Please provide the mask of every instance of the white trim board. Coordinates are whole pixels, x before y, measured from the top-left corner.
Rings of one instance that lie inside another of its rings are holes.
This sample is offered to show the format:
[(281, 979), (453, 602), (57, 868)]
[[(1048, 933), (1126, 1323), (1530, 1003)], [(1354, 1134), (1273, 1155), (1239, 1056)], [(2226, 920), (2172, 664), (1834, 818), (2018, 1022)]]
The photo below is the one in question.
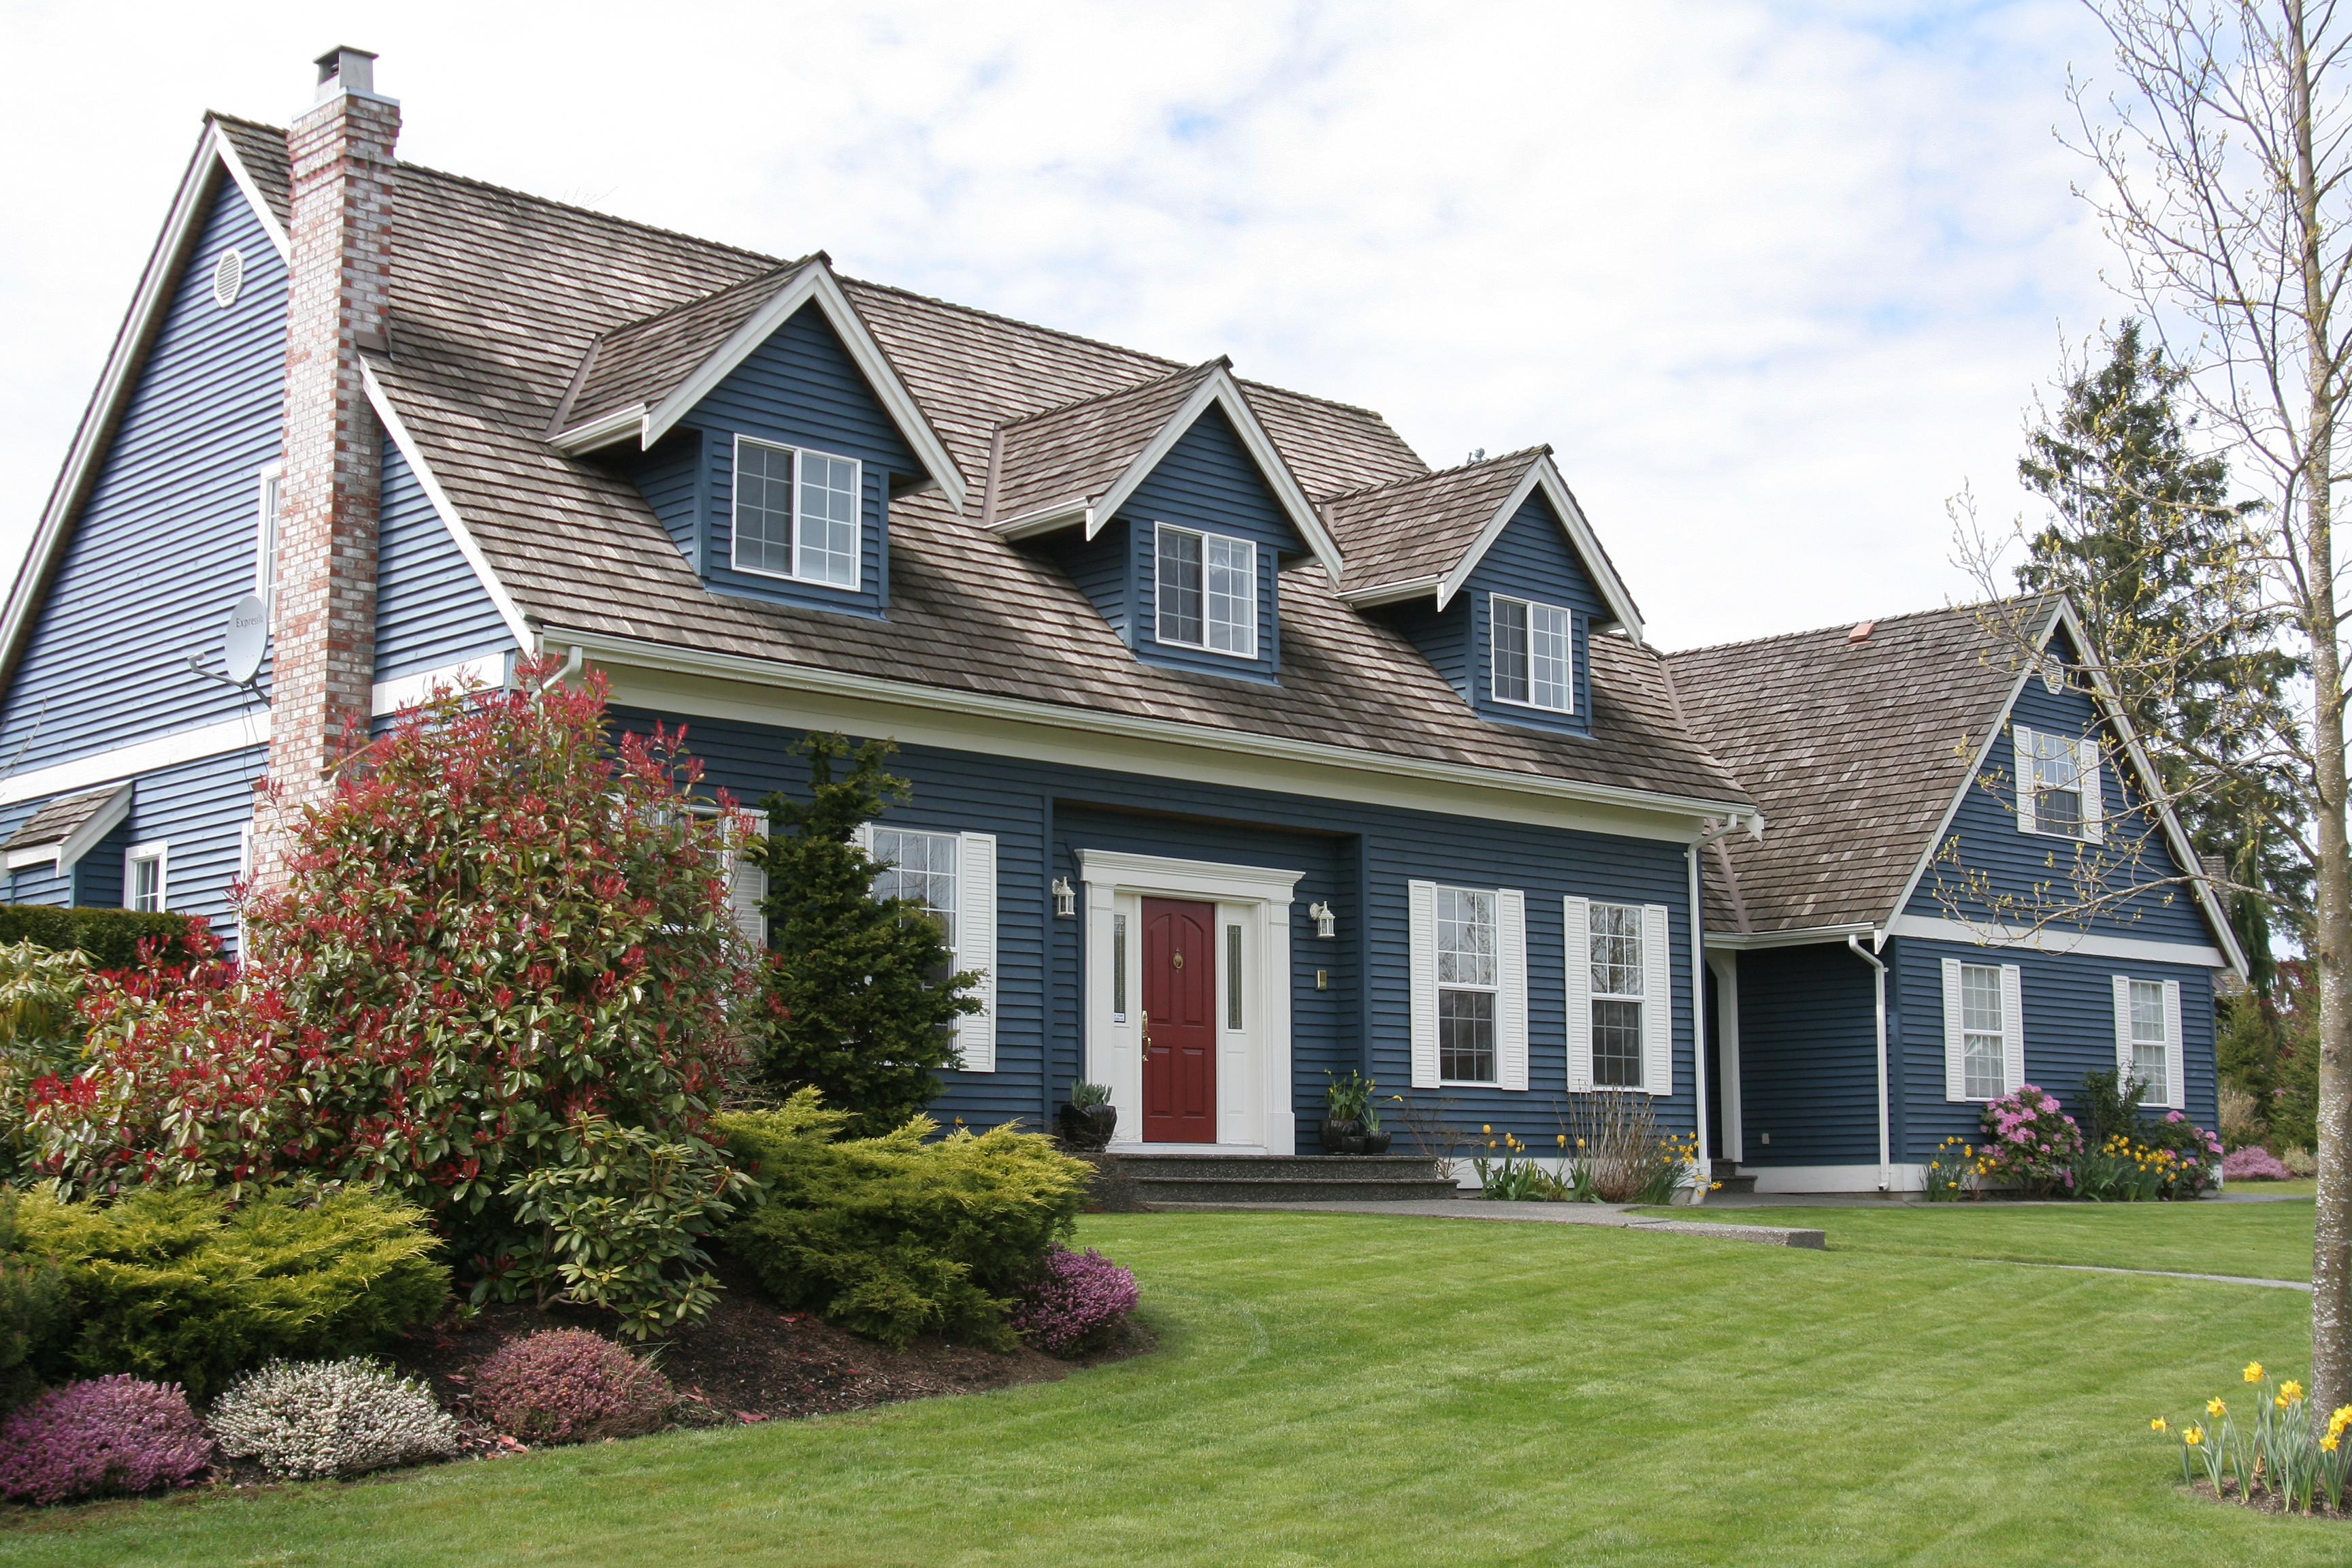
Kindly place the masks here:
[[(615, 701), (667, 707), (675, 711), (790, 727), (810, 719), (826, 727), (971, 751), (1010, 743), (968, 721), (1004, 721), (1076, 739), (1061, 760), (1124, 772), (1177, 772), (1203, 781), (1414, 808), (1687, 842), (1695, 822), (1752, 818), (1755, 807), (1409, 757), (1215, 727), (876, 678), (813, 667), (661, 645), (604, 634), (548, 628), (541, 637), (548, 647), (577, 647), (612, 668)], [(1159, 757), (1137, 766), (1124, 766), (1111, 739), (1155, 746)], [(793, 691), (802, 700), (783, 705), (768, 692)], [(1240, 768), (1225, 768), (1209, 758), (1247, 758)], [(1051, 746), (1033, 733), (1011, 743)], [(741, 683), (738, 690), (712, 689), (711, 681)], [(877, 712), (873, 704), (894, 704), (900, 713)], [(1048, 760), (1042, 752), (1001, 752)]]
[(370, 403), (456, 543), (520, 647), (527, 650), (536, 647), (533, 628), (495, 572), (474, 536), (446, 493), (371, 363), (362, 358), (362, 373)]
[(2073, 953), (2132, 962), (2210, 969), (2230, 968), (2227, 957), (2212, 945), (2114, 936), (2096, 932), (2063, 931), (1990, 924), (1979, 925), (1948, 919), (1905, 915), (1889, 921), (1885, 930), (1892, 936), (1960, 944), (1995, 952), (2023, 950), (2063, 954)]
[(373, 683), (371, 694), (371, 711), (373, 716), (385, 716), (426, 700), (437, 686), (462, 691), (471, 683), (488, 688), (502, 687), (507, 678), (505, 657), (492, 654)]
[[(1756, 1177), (1754, 1191), (1759, 1194), (1874, 1194), (1879, 1191), (1879, 1164), (1869, 1163), (1804, 1166), (1739, 1166), (1739, 1175)], [(1891, 1192), (1913, 1192), (1924, 1190), (1925, 1164), (1897, 1163), (1887, 1167)]]
[(196, 760), (267, 745), (270, 738), (270, 714), (265, 708), (244, 717), (172, 733), (0, 779), (0, 805), (83, 789)]

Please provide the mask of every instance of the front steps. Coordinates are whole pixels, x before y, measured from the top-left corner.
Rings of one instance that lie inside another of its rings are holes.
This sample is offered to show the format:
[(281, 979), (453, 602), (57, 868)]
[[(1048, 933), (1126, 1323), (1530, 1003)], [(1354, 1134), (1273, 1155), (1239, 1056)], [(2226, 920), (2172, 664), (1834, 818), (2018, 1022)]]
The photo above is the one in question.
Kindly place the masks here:
[(1114, 1152), (1109, 1156), (1147, 1203), (1190, 1204), (1349, 1202), (1403, 1202), (1456, 1198), (1460, 1191), (1435, 1159), (1407, 1155), (1222, 1155)]
[(1716, 1190), (1724, 1194), (1754, 1193), (1757, 1177), (1753, 1174), (1740, 1175), (1737, 1160), (1717, 1159), (1711, 1163), (1711, 1179), (1720, 1186)]

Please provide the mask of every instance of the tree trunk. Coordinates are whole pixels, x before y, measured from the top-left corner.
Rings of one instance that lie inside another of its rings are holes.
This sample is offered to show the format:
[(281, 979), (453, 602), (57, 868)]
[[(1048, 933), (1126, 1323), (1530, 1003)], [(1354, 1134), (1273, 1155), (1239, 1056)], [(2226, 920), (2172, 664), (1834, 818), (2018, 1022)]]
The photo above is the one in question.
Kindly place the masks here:
[(2331, 539), (2334, 402), (2339, 373), (2335, 363), (2319, 186), (2314, 158), (2309, 45), (2303, 0), (2287, 0), (2287, 65), (2294, 146), (2294, 194), (2301, 266), (2308, 423), (2303, 465), (2307, 533), (2305, 604), (2314, 686), (2316, 952), (2319, 996), (2318, 1173), (2314, 1257), (2313, 1395), (2310, 1406), (2315, 1421), (2339, 1405), (2352, 1404), (2352, 1173), (2346, 1165), (2352, 1119), (2352, 848), (2347, 845), (2343, 677)]

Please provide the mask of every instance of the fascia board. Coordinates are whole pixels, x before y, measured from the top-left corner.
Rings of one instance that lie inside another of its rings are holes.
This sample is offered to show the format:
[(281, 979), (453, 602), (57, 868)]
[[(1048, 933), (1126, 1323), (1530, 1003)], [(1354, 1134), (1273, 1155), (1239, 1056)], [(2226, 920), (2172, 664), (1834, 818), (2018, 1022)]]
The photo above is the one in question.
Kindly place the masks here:
[(44, 864), (58, 868), (61, 845), (54, 842), (45, 845), (6, 850), (5, 854), (5, 869), (12, 872)]
[[(98, 382), (78, 426), (57, 479), (0, 614), (0, 693), (12, 684), (16, 658), (56, 560), (68, 538), (68, 526), (104, 454), (160, 318), (170, 303), (170, 290), (198, 236), (216, 174), (228, 169), (218, 128), (208, 122), (177, 191)], [(257, 203), (256, 211), (268, 223), (267, 203)]]
[(959, 516), (965, 507), (965, 484), (960, 468), (826, 265), (814, 259), (741, 324), (718, 349), (643, 418), (641, 442), (648, 450), (733, 372), (801, 307), (815, 300), (885, 409)]
[(1083, 522), (1086, 526), (1085, 537), (1091, 539), (1097, 531), (1095, 510), (1083, 499), (1056, 502), (990, 525), (990, 531), (1003, 539), (1013, 540), (1030, 537), (1066, 527), (1074, 522)]
[(191, 762), (268, 744), (270, 738), (270, 712), (265, 706), (235, 718), (192, 729), (173, 731), (102, 752), (87, 755), (0, 778), (0, 806), (83, 789)]
[(1222, 406), (1282, 508), (1335, 584), (1342, 579), (1343, 561), (1339, 547), (1227, 369), (1216, 365), (1105, 495), (1097, 500), (1087, 535), (1090, 539), (1119, 509), (1213, 403)]
[(536, 647), (534, 629), (496, 573), (478, 542), (446, 494), (372, 365), (362, 360), (363, 382), (374, 411), (416, 477), (433, 506), (522, 649), (532, 652)]
[(568, 455), (580, 455), (635, 436), (640, 437), (642, 446), (650, 447), (653, 441), (644, 438), (648, 426), (647, 407), (639, 402), (550, 437), (549, 443)]
[(1751, 805), (1628, 789), (1549, 776), (1432, 761), (1278, 736), (919, 684), (567, 628), (548, 628), (541, 635), (551, 647), (578, 647), (585, 655), (656, 669), (1018, 721), (1095, 734), (1111, 734), (1194, 748), (1402, 776), (1433, 783), (1532, 795), (1562, 802), (1634, 810), (1700, 820), (1752, 817), (1758, 810)]
[(2205, 969), (2231, 967), (2221, 949), (2207, 944), (2116, 936), (2094, 931), (2035, 930), (2002, 924), (1979, 925), (1940, 918), (1903, 915), (1891, 921), (1886, 929), (1890, 936), (1977, 947), (1995, 951), (2024, 951), (2106, 958), (2126, 963), (2162, 963)]
[(1558, 515), (1588, 573), (1592, 576), (1612, 613), (1636, 646), (1643, 646), (1643, 624), (1633, 601), (1600, 548), (1596, 535), (1549, 457), (1539, 454), (1502, 506), (1489, 520), (1453, 569), (1444, 575), (1438, 588), (1437, 605), (1443, 611), (1532, 493), (1540, 487)]
[(1430, 595), (1439, 589), (1443, 579), (1433, 574), (1352, 590), (1343, 590), (1336, 596), (1353, 606), (1367, 607), (1400, 602)]
[(62, 841), (58, 849), (58, 866), (60, 872), (76, 865), (97, 847), (100, 841), (127, 818), (131, 805), (133, 784), (125, 782), (78, 828)]
[(1710, 930), (1703, 933), (1706, 949), (1730, 952), (1828, 943), (1843, 943), (1848, 935), (1874, 936), (1883, 928), (1869, 922), (1852, 922), (1773, 932), (1719, 932)]
[(236, 150), (235, 144), (214, 129), (213, 135), (217, 152), (225, 168), (242, 192), (282, 260), (291, 264), (290, 237), (278, 220), (272, 206)]

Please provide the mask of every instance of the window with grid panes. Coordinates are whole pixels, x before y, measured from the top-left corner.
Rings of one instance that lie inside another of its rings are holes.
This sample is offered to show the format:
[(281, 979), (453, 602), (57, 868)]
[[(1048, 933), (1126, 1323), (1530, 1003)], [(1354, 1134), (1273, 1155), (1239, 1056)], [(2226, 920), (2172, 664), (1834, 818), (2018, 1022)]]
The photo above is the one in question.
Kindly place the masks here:
[(1643, 1081), (1643, 1018), (1645, 965), (1642, 907), (1595, 902), (1590, 906), (1591, 996), (1593, 1080), (1600, 1087), (1641, 1088)]
[(1496, 1027), (1499, 970), (1496, 893), (1441, 887), (1435, 890), (1440, 1079), (1448, 1082), (1487, 1084), (1496, 1082)]

